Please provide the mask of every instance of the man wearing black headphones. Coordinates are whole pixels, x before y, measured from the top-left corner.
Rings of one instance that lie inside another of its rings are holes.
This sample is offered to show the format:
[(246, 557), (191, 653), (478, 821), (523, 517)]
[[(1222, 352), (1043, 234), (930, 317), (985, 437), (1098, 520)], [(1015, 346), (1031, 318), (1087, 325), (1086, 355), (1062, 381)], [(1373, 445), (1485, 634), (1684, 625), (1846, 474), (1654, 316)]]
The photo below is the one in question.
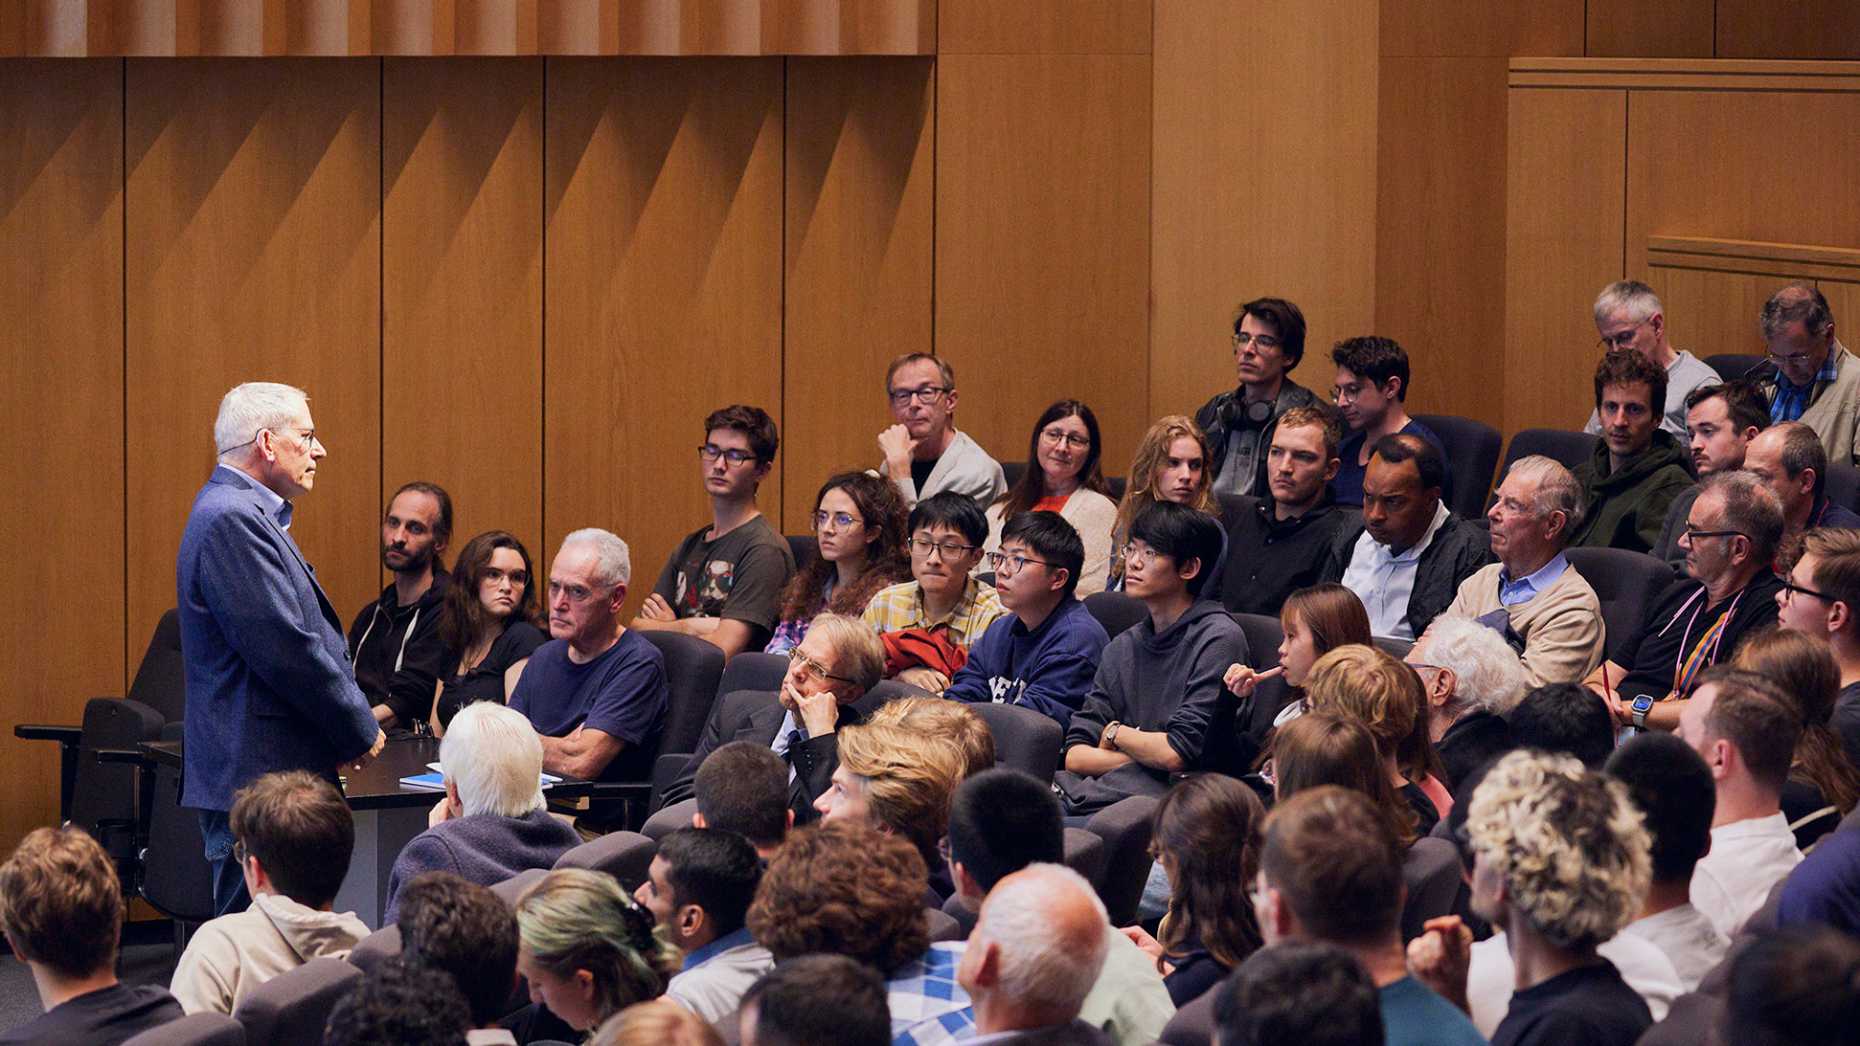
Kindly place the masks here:
[(1283, 298), (1258, 298), (1241, 306), (1233, 325), (1232, 343), (1239, 386), (1214, 397), (1197, 412), (1195, 420), (1207, 436), (1216, 493), (1264, 494), (1265, 453), (1278, 418), (1292, 408), (1317, 404), (1318, 397), (1286, 376), (1302, 360), (1307, 325), (1299, 307)]

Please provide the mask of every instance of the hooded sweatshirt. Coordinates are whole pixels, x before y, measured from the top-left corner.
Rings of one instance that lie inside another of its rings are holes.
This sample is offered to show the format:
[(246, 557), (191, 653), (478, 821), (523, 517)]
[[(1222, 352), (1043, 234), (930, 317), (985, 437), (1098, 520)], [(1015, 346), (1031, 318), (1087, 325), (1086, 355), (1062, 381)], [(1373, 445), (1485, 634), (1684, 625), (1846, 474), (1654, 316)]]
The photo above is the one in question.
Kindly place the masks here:
[(395, 714), (398, 728), (412, 730), (416, 722), (425, 722), (432, 708), (437, 682), (456, 666), (457, 654), (445, 648), (439, 629), (448, 577), (446, 572), (435, 567), (433, 582), (415, 604), (399, 606), (394, 583), (385, 587), (379, 599), (365, 606), (356, 617), (347, 636), (356, 681), (372, 705), (387, 704)]
[(266, 981), (318, 957), (344, 958), (370, 930), (356, 915), (315, 910), (281, 894), (259, 893), (246, 911), (219, 917), (204, 923), (190, 940), (175, 969), (170, 990), (187, 1013), (212, 1012), (230, 1014), (241, 999)]
[[(1113, 721), (1141, 731), (1165, 732), (1185, 771), (1244, 772), (1234, 720), (1239, 703), (1226, 694), (1221, 678), (1229, 666), (1247, 661), (1248, 647), (1243, 631), (1220, 603), (1207, 599), (1199, 600), (1159, 635), (1148, 616), (1110, 641), (1083, 707), (1073, 715), (1063, 746), (1097, 745), (1106, 726)], [(1071, 814), (1091, 812), (1129, 794), (1159, 795), (1169, 787), (1169, 772), (1133, 763), (1093, 780), (1064, 770), (1057, 775)]]
[(1030, 630), (1013, 613), (997, 619), (971, 647), (968, 658), (943, 696), (972, 703), (1001, 703), (1021, 705), (1051, 717), (1064, 729), (1086, 694), (1099, 667), (1100, 656), (1109, 641), (1108, 634), (1081, 601), (1069, 595), (1035, 628)]
[(1687, 452), (1670, 433), (1655, 429), (1649, 449), (1627, 461), (1619, 471), (1611, 472), (1610, 452), (1605, 441), (1597, 444), (1589, 461), (1573, 470), (1588, 509), (1570, 544), (1587, 547), (1611, 547), (1649, 553), (1659, 540), (1667, 511), (1674, 499), (1696, 482), (1686, 468)]

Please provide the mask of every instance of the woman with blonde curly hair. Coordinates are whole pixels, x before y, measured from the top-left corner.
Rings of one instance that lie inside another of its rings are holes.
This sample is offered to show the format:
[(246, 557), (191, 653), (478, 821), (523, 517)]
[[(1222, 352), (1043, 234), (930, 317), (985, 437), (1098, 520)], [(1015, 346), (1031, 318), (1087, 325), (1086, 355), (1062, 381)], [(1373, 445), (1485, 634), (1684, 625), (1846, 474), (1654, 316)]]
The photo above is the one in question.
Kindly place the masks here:
[[(1187, 416), (1172, 415), (1158, 419), (1142, 437), (1128, 473), (1126, 492), (1119, 503), (1111, 540), (1111, 561), (1107, 588), (1121, 590), (1124, 571), (1124, 545), (1128, 542), (1131, 525), (1142, 510), (1159, 501), (1175, 502), (1217, 517), (1216, 501), (1211, 492), (1212, 475), (1206, 436)], [(1225, 550), (1203, 590), (1212, 596), (1219, 592), (1219, 567), (1225, 560)]]
[(573, 868), (552, 870), (523, 893), (515, 904), (519, 933), (518, 970), (527, 980), (532, 1001), (541, 1004), (578, 1031), (588, 1032), (629, 1005), (659, 997), (681, 965), (677, 951), (654, 935), (651, 915), (634, 903), (609, 873)]

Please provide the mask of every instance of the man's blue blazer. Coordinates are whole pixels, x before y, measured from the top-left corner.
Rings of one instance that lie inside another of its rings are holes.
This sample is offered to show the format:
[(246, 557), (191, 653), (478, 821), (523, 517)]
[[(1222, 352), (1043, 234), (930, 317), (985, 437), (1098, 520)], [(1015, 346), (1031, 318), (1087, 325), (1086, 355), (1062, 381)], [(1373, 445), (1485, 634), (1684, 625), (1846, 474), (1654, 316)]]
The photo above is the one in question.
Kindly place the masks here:
[(379, 730), (368, 703), (354, 680), (339, 619), (290, 535), (280, 525), (254, 481), (230, 468), (217, 468), (196, 497), (181, 542), (177, 565), (177, 591), (187, 696), (183, 807), (229, 811), (235, 791), (259, 776), (276, 770), (305, 769), (325, 774), (371, 748)]

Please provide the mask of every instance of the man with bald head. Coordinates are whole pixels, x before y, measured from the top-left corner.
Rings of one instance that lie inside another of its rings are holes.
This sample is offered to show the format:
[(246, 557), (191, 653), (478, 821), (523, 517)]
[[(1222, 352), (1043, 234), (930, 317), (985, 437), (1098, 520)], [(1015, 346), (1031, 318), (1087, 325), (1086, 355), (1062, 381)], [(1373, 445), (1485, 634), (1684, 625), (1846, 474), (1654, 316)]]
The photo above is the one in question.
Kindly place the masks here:
[(1860, 459), (1860, 364), (1835, 336), (1835, 320), (1824, 295), (1807, 283), (1793, 283), (1777, 291), (1763, 306), (1758, 319), (1766, 348), (1767, 364), (1756, 377), (1769, 406), (1772, 422), (1799, 420), (1817, 432), (1831, 460), (1852, 463)]
[(1096, 981), (1106, 953), (1106, 912), (1089, 883), (1069, 868), (1056, 864), (1034, 864), (1001, 880), (989, 894), (965, 948), (956, 976), (973, 1003), (976, 1037), (971, 1041), (1031, 1046), (1111, 1043), (1109, 1036), (1077, 1018), (1081, 1006)]
[(1797, 420), (1773, 425), (1752, 439), (1746, 451), (1744, 467), (1776, 495), (1782, 509), (1784, 521), (1783, 549), (1806, 530), (1814, 527), (1847, 528), (1860, 527), (1860, 516), (1846, 507), (1831, 503), (1824, 492), (1829, 457), (1813, 429)]

